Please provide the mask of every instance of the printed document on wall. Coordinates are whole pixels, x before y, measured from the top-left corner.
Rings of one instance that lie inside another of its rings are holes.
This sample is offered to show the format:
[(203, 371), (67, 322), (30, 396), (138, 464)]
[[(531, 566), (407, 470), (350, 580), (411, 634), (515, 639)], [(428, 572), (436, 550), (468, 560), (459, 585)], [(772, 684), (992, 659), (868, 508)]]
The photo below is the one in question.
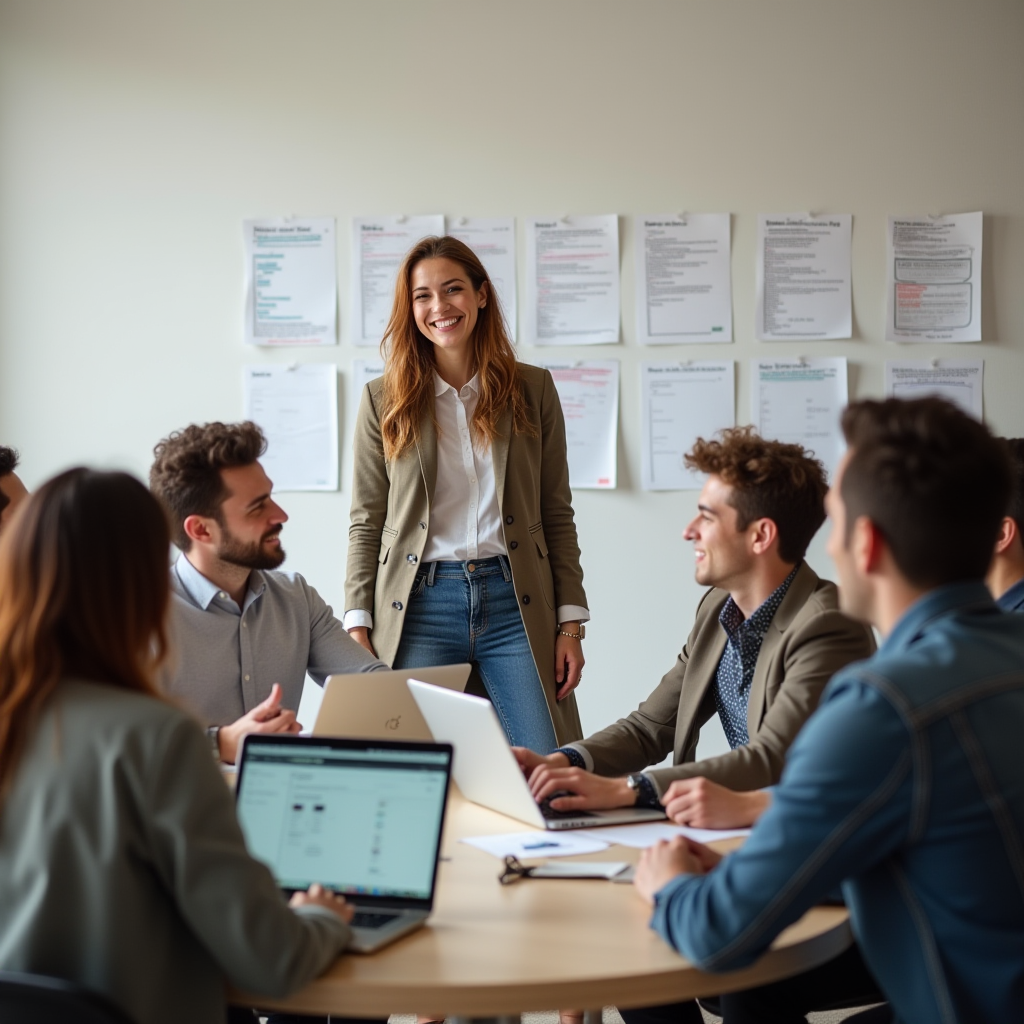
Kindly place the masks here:
[(983, 418), (983, 360), (926, 360), (922, 361), (887, 361), (885, 365), (885, 393), (887, 397), (910, 399), (928, 396), (945, 397), (979, 420)]
[(850, 338), (852, 334), (851, 262), (852, 215), (844, 214), (815, 217), (799, 214), (759, 215), (756, 279), (756, 337), (760, 340), (817, 340)]
[(732, 360), (697, 362), (647, 362), (641, 364), (642, 454), (642, 486), (644, 490), (698, 490), (704, 485), (704, 475), (685, 466), (684, 457), (699, 437), (710, 438), (720, 430), (735, 426), (735, 364)]
[(845, 447), (840, 426), (840, 415), (848, 400), (846, 358), (839, 357), (795, 360), (752, 360), (751, 418), (758, 432), (765, 438), (802, 445), (824, 464), (830, 476), (834, 473)]
[(363, 389), (371, 381), (383, 375), (384, 371), (384, 362), (379, 359), (357, 359), (353, 361), (349, 392), (349, 410), (348, 421), (354, 422), (361, 401)]
[(670, 214), (636, 217), (634, 225), (637, 295), (636, 299), (637, 337), (641, 344), (659, 345), (732, 341), (732, 321), (730, 261), (730, 214)]
[(352, 252), (352, 321), (353, 343), (357, 345), (379, 345), (392, 309), (395, 282), (402, 259), (413, 245), (426, 236), (444, 234), (444, 219), (442, 215), (399, 217), (353, 217)]
[(981, 282), (983, 213), (977, 212), (943, 217), (892, 217), (888, 218), (886, 341), (906, 341), (976, 342), (981, 340)]
[(337, 368), (332, 362), (293, 366), (252, 365), (244, 367), (244, 415), (262, 428), (268, 439), (268, 449), (260, 461), (273, 483), (276, 491), (337, 491), (339, 484), (338, 443)]
[(620, 295), (618, 220), (616, 215), (601, 216), (575, 216), (559, 220), (535, 218), (526, 221), (527, 302), (526, 342), (535, 345), (576, 345), (616, 343), (619, 339)]
[(560, 401), (565, 422), (570, 484), (573, 489), (614, 489), (617, 484), (617, 448), (620, 363), (616, 360), (540, 364), (551, 372)]
[(246, 269), (244, 327), (244, 342), (251, 345), (332, 345), (337, 343), (337, 285), (335, 223), (333, 218), (310, 219), (250, 219), (243, 222)]
[(516, 341), (517, 317), (515, 222), (514, 217), (498, 218), (471, 218), (462, 217), (449, 219), (446, 226), (446, 233), (466, 243), (481, 260), (496, 290), (509, 331), (510, 339)]

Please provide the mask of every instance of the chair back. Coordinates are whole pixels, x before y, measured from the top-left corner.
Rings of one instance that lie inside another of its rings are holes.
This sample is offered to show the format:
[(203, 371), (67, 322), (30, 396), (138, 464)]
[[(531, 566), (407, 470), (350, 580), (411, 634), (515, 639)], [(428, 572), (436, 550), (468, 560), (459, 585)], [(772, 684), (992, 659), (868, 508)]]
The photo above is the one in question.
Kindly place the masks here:
[(106, 998), (90, 991), (71, 981), (39, 975), (0, 971), (0, 1023), (5, 1024), (95, 1024), (132, 1024), (130, 1018)]

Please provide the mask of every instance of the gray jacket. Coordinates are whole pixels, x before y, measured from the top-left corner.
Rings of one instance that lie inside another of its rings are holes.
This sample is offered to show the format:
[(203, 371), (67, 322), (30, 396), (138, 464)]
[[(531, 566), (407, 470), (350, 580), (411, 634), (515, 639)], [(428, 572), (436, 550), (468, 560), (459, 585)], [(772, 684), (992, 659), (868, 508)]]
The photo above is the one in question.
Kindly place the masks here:
[(0, 970), (38, 972), (72, 979), (113, 999), (139, 1024), (224, 1024), (225, 980), (256, 994), (280, 995), (302, 986), (323, 971), (346, 945), (351, 932), (338, 916), (322, 908), (288, 909), (268, 869), (248, 856), (229, 790), (220, 777), (201, 728), (181, 711), (154, 698), (104, 685), (66, 680), (49, 703), (18, 764), (12, 788), (0, 805)]

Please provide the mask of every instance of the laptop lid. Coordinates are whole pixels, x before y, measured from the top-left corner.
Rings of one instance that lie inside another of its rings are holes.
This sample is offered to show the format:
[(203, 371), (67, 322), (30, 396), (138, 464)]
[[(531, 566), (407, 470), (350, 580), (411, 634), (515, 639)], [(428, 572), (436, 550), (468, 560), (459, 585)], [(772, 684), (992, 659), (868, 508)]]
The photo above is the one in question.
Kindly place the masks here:
[(433, 736), (406, 685), (407, 679), (414, 676), (436, 685), (460, 692), (466, 687), (472, 666), (468, 663), (415, 669), (332, 675), (326, 681), (324, 694), (312, 732), (313, 736), (348, 736), (408, 740), (431, 740)]
[(454, 778), (463, 795), (469, 800), (544, 829), (546, 823), (512, 751), (493, 706), (485, 699), (432, 686), (414, 678), (409, 680), (407, 685), (434, 736), (453, 745), (456, 751), (452, 770)]
[(236, 789), (237, 814), (251, 854), (268, 865), (281, 888), (290, 893), (318, 882), (362, 905), (430, 911), (433, 902), (453, 750), (449, 744), (273, 735), (249, 735), (243, 744)]

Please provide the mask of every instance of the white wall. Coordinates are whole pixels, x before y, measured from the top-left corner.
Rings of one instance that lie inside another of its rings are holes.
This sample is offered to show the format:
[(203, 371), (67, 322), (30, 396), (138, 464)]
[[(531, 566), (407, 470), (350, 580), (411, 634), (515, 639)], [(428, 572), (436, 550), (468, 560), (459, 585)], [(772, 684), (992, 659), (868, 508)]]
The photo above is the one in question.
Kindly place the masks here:
[[(642, 359), (731, 357), (739, 361), (738, 415), (745, 422), (749, 403), (747, 360), (755, 355), (845, 355), (850, 359), (852, 396), (880, 395), (886, 357), (984, 357), (987, 418), (1000, 433), (1024, 435), (1020, 390), (1024, 350), (1024, 4), (983, 0), (716, 0), (557, 0), (244, 3), (3, 0), (0, 4), (0, 441), (21, 447), (30, 485), (73, 462), (123, 466), (145, 475), (154, 441), (190, 421), (241, 417), (241, 366), (248, 361), (335, 360), (345, 375), (360, 351), (349, 345), (348, 218), (363, 213), (540, 214), (617, 212), (622, 215), (623, 344), (613, 347), (543, 351), (543, 356), (623, 360), (619, 490), (577, 493), (575, 501), (593, 620), (581, 709), (588, 730), (631, 708), (670, 666), (691, 622), (697, 597), (690, 552), (678, 534), (696, 502), (694, 493), (640, 493), (638, 363)], [(732, 211), (735, 345), (643, 350), (634, 344), (631, 215), (664, 211)], [(885, 216), (889, 214), (985, 210), (983, 345), (897, 347), (883, 342)], [(329, 213), (338, 217), (342, 345), (329, 349), (254, 352), (241, 346), (243, 216)], [(804, 209), (853, 213), (854, 338), (848, 342), (763, 344), (752, 341), (756, 214)], [(342, 493), (287, 495), (289, 566), (305, 573), (336, 607), (342, 603), (351, 468), (345, 431)], [(811, 564), (828, 572), (820, 537)]]

